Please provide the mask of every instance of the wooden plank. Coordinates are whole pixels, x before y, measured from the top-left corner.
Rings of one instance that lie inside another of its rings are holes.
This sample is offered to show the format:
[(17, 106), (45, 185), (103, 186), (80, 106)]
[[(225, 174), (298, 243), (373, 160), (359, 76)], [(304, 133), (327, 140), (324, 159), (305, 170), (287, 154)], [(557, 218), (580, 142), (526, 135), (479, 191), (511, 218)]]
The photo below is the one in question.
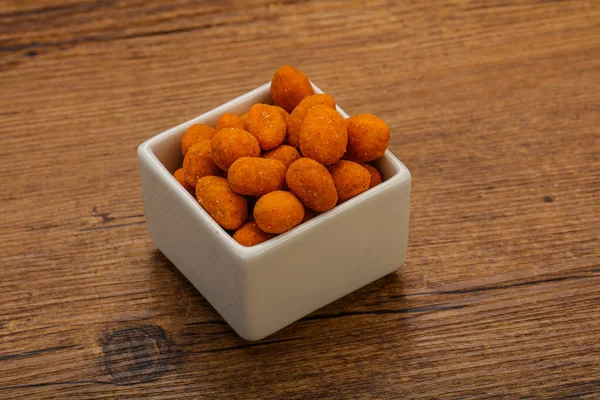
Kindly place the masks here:
[[(438, 2), (342, 1), (195, 2), (191, 1), (46, 1), (34, 2), (0, 1), (0, 287), (0, 398), (136, 398), (439, 398), (600, 397), (600, 129), (599, 125), (600, 85), (600, 6), (594, 1), (442, 1)], [(193, 117), (269, 80), (275, 68), (287, 62), (303, 70), (349, 113), (372, 112), (386, 120), (394, 130), (390, 147), (413, 173), (409, 256), (402, 269), (316, 312), (267, 339), (251, 344), (240, 339), (153, 245), (146, 232), (135, 155), (136, 146), (154, 134)]]

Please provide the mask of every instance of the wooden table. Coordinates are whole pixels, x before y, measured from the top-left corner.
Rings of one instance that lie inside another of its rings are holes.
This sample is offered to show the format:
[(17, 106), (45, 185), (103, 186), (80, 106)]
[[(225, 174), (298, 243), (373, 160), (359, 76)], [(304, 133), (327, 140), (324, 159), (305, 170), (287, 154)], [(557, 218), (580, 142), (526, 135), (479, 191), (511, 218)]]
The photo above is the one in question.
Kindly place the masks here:
[[(0, 398), (229, 398), (252, 399), (333, 398), (600, 398), (600, 1), (269, 1), (35, 1), (1, 0), (0, 15)], [(139, 143), (269, 80), (275, 68), (286, 63), (299, 67), (350, 113), (371, 112), (383, 117), (392, 127), (391, 149), (413, 172), (413, 186), (409, 252), (405, 265), (394, 273), (318, 311), (262, 341), (249, 343), (239, 338), (155, 246), (146, 232), (135, 150)]]

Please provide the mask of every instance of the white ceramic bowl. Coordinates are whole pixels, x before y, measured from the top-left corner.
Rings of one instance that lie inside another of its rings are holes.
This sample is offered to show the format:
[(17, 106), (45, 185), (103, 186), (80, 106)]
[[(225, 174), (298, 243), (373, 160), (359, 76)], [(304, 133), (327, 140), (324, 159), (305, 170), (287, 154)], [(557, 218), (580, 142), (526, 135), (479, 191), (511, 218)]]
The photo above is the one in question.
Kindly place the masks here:
[[(228, 112), (241, 116), (255, 103), (273, 103), (267, 83), (200, 116), (157, 135), (140, 145), (137, 151), (147, 226), (151, 238), (168, 259), (181, 271), (240, 336), (247, 340), (259, 340), (331, 302), (398, 269), (404, 261), (408, 238), (411, 175), (407, 168), (389, 151), (376, 163), (384, 179), (383, 183), (295, 228), (264, 243), (251, 247), (242, 246), (217, 224), (199, 204), (171, 175), (182, 164), (181, 139), (188, 127), (197, 122), (214, 126), (221, 114)], [(347, 114), (338, 106), (339, 113), (347, 118)], [(316, 93), (323, 92), (313, 84)]]

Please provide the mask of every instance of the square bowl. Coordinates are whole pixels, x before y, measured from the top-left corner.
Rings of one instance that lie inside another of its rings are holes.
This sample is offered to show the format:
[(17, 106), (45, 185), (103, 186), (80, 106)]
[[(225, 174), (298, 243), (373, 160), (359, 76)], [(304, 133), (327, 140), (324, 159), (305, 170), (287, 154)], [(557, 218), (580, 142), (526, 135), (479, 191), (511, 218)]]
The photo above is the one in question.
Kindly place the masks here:
[[(246, 340), (260, 340), (329, 303), (398, 269), (404, 261), (407, 250), (411, 177), (409, 170), (389, 151), (375, 163), (384, 180), (381, 184), (267, 242), (251, 247), (243, 247), (215, 222), (190, 193), (176, 181), (172, 174), (182, 164), (181, 141), (185, 132), (191, 125), (199, 123), (213, 126), (225, 111), (241, 116), (255, 103), (272, 103), (269, 82), (208, 112), (153, 137), (140, 145), (137, 151), (147, 228), (151, 238), (164, 255), (176, 266), (238, 334)], [(349, 116), (338, 106), (337, 110), (345, 119)], [(313, 84), (316, 94), (323, 92)]]

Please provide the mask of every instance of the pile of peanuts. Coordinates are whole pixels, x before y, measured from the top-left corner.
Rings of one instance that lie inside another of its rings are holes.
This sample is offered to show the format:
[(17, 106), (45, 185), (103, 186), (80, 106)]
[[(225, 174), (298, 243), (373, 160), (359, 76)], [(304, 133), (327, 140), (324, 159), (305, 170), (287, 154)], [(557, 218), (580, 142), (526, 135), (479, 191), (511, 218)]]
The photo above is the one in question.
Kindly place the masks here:
[(345, 119), (337, 112), (335, 100), (329, 94), (316, 94), (305, 74), (289, 66), (283, 66), (274, 73), (270, 90), (275, 105), (255, 104), (242, 117), (227, 113), (219, 118), (215, 128), (199, 124), (191, 125), (182, 138), (183, 166), (174, 172), (174, 176), (198, 201), (201, 205), (221, 227), (232, 232), (235, 240), (245, 246), (252, 246), (266, 241), (350, 199), (382, 182), (381, 173), (369, 163), (383, 156), (390, 138), (390, 129), (384, 121), (371, 114), (361, 114)]

